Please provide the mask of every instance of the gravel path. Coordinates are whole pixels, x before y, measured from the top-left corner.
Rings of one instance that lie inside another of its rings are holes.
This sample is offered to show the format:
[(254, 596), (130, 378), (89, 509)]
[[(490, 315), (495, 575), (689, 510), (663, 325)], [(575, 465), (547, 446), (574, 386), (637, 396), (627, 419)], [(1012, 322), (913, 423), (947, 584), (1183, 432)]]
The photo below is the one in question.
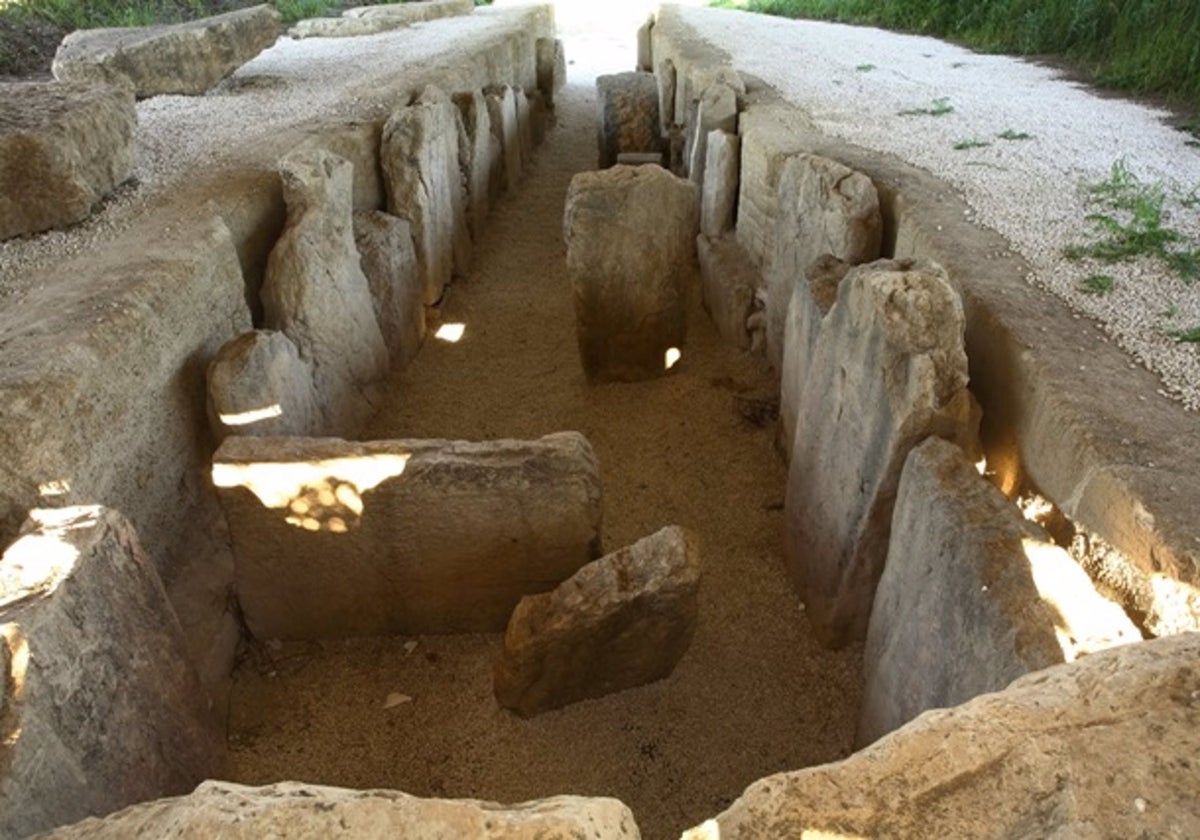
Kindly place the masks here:
[[(1105, 98), (1056, 76), (1055, 71), (1008, 57), (982, 55), (930, 38), (895, 34), (868, 28), (765, 17), (736, 11), (691, 9), (685, 17), (709, 43), (729, 53), (735, 67), (770, 84), (788, 100), (801, 106), (822, 130), (866, 148), (892, 153), (945, 179), (964, 195), (980, 222), (1002, 234), (1035, 268), (1030, 281), (1051, 291), (1077, 312), (1094, 318), (1136, 360), (1161, 376), (1164, 390), (1193, 410), (1200, 409), (1200, 344), (1176, 342), (1169, 332), (1200, 326), (1200, 282), (1188, 285), (1153, 258), (1111, 265), (1064, 259), (1064, 248), (1094, 240), (1094, 230), (1085, 217), (1098, 209), (1086, 203), (1079, 184), (1107, 179), (1115, 161), (1123, 160), (1142, 181), (1179, 185), (1185, 194), (1200, 186), (1200, 149), (1185, 145), (1189, 137), (1162, 124), (1163, 113), (1130, 102)], [(1177, 200), (1167, 200), (1167, 225), (1187, 235), (1191, 249), (1200, 249), (1200, 206), (1185, 207)], [(1111, 293), (1099, 295), (1082, 292), (1085, 279), (1092, 274), (1107, 274), (1115, 280)], [(932, 109), (939, 98), (954, 110), (940, 116), (899, 112)], [(998, 136), (1007, 131), (1031, 135), (1030, 139), (1008, 141)], [(956, 150), (954, 146), (972, 140), (990, 145)]]

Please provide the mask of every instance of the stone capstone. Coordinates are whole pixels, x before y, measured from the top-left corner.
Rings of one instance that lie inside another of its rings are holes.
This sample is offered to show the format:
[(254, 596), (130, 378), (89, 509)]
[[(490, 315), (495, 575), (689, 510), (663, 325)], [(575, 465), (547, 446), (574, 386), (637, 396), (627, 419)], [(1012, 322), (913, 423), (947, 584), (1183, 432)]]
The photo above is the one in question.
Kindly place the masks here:
[(410, 224), (405, 220), (380, 211), (370, 211), (353, 214), (354, 239), (361, 259), (361, 266), (368, 283), (376, 319), (388, 350), (392, 369), (404, 369), (417, 356), (426, 335), (426, 319)]
[(902, 474), (893, 515), (890, 548), (874, 601), (864, 658), (865, 692), (857, 738), (864, 745), (901, 726), (928, 709), (955, 706), (983, 693), (1001, 690), (1022, 675), (1111, 647), (1141, 641), (1141, 635), (1118, 605), (1101, 597), (1084, 571), (1038, 527), (1023, 518), (1018, 508), (978, 473), (961, 449), (945, 440), (930, 438), (909, 452)]
[(552, 589), (600, 554), (601, 489), (596, 458), (585, 437), (571, 431), (531, 441), (498, 440), (480, 443), (433, 440), (350, 442), (333, 439), (228, 437), (214, 456), (214, 479), (233, 537), (237, 592), (247, 624), (257, 638), (323, 638), (418, 633), (491, 632), (502, 630), (521, 596)]
[(736, 134), (720, 130), (709, 133), (706, 143), (706, 163), (703, 171), (701, 205), (701, 231), (704, 235), (715, 238), (734, 228), (736, 203), (739, 186), (740, 154), (740, 142)]
[(223, 772), (224, 733), (194, 670), (187, 662), (182, 630), (152, 563), (144, 553), (131, 525), (115, 510), (92, 506), (33, 511), (21, 537), (7, 549), (0, 563), (0, 634), (3, 700), (0, 706), (0, 837), (20, 837), (146, 800), (187, 791), (203, 778)]
[(260, 5), (199, 20), (170, 25), (108, 29), (81, 30), (69, 34), (60, 45), (53, 61), (52, 71), (56, 79), (132, 85), (138, 98), (167, 94), (199, 95), (205, 92), (274, 43), (279, 33), (280, 15), (270, 5)]
[(599, 158), (599, 170), (616, 165), (618, 155), (625, 152), (664, 152), (659, 116), (658, 83), (655, 74), (647, 72), (628, 72), (597, 77), (597, 119)]
[(124, 87), (82, 82), (78, 83), (24, 83), (0, 84), (0, 240), (72, 224), (87, 218), (95, 205), (132, 174), (136, 117), (132, 93)]
[(865, 637), (874, 592), (887, 554), (893, 503), (905, 458), (913, 447), (929, 436), (945, 437), (977, 452), (978, 416), (969, 393), (962, 304), (942, 269), (930, 262), (884, 260), (853, 269), (839, 285), (837, 300), (821, 324), (815, 347), (805, 368), (785, 503), (787, 565), (803, 601), (813, 633), (825, 646), (838, 647)]
[(592, 380), (638, 380), (662, 376), (671, 364), (663, 362), (669, 349), (681, 349), (685, 338), (687, 294), (694, 281), (697, 191), (694, 185), (656, 166), (618, 167), (575, 175), (568, 190), (564, 223), (568, 271), (574, 295), (578, 343), (585, 373)]
[(747, 324), (754, 307), (756, 288), (759, 275), (749, 256), (732, 235), (713, 238), (700, 234), (696, 241), (700, 272), (703, 304), (717, 328), (723, 340), (742, 349), (751, 348), (751, 337)]
[(782, 837), (830, 836), (877, 838), (952, 837), (967, 840), (1068, 837), (1135, 837), (1182, 838), (1200, 835), (1200, 812), (1195, 793), (1200, 787), (1200, 731), (1195, 724), (1200, 713), (1200, 634), (1192, 633), (1115, 648), (1022, 677), (1000, 693), (984, 695), (954, 709), (928, 712), (898, 731), (842, 761), (763, 779), (753, 784), (724, 814), (684, 834), (684, 840), (745, 840)]
[(363, 791), (286, 782), (258, 788), (207, 780), (190, 795), (141, 804), (101, 820), (92, 819), (58, 830), (46, 838), (109, 840), (133, 837), (219, 837), (231, 840), (255, 840), (266, 837), (338, 837), (354, 840), (388, 837), (428, 840), (456, 837), (480, 840), (546, 840), (585, 837), (597, 840), (640, 840), (640, 834), (631, 811), (617, 799), (562, 796), (508, 806), (473, 800), (423, 799), (395, 791), (380, 790)]
[(269, 256), (262, 296), (267, 327), (283, 332), (298, 346), (302, 358), (313, 369), (313, 379), (324, 416), (323, 431), (350, 431), (372, 410), (368, 387), (388, 373), (388, 352), (376, 318), (368, 281), (362, 270), (352, 225), (352, 167), (347, 161), (326, 152), (305, 150), (285, 157), (279, 164), (288, 216), (287, 225)]
[(269, 330), (256, 330), (241, 335), (222, 346), (208, 367), (207, 384), (209, 419), (215, 438), (219, 441), (230, 435), (303, 435), (316, 432), (322, 426), (323, 416), (314, 386), (311, 368), (301, 357), (297, 346), (283, 333)]
[(588, 565), (551, 592), (522, 598), (508, 623), (502, 651), (494, 667), (494, 686), (498, 702), (526, 717), (582, 700), (601, 696), (668, 677), (689, 646), (696, 624), (701, 564), (697, 537), (673, 525)]

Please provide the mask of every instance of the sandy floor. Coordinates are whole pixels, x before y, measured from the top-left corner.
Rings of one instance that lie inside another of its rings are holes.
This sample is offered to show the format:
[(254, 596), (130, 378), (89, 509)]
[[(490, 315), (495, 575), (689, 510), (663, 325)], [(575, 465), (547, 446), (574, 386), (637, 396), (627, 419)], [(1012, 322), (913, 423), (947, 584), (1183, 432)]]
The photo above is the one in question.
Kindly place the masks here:
[[(633, 808), (646, 837), (669, 838), (723, 809), (751, 782), (768, 773), (834, 760), (849, 753), (860, 696), (860, 650), (831, 654), (817, 647), (784, 577), (780, 553), (785, 469), (772, 447), (770, 423), (761, 423), (761, 401), (775, 390), (762, 361), (723, 345), (697, 307), (683, 361), (668, 379), (636, 385), (586, 386), (578, 360), (560, 224), (565, 193), (572, 173), (595, 165), (592, 88), (582, 85), (568, 89), (558, 105), (559, 121), (521, 190), (496, 209), (470, 278), (452, 288), (442, 319), (467, 325), (464, 339), (455, 345), (431, 339), (414, 365), (394, 382), (391, 400), (368, 431), (369, 437), (526, 438), (569, 428), (585, 432), (599, 455), (606, 496), (605, 545), (612, 550), (671, 523), (693, 528), (702, 538), (705, 569), (700, 623), (694, 644), (668, 680), (524, 721), (499, 708), (491, 694), (490, 668), (501, 638), (497, 635), (266, 645), (237, 673), (230, 714), (234, 780), (254, 784), (290, 779), (362, 788), (389, 787), (420, 795), (470, 797), (512, 802), (564, 793), (618, 796)], [(412, 701), (384, 708), (391, 693), (408, 695)]]

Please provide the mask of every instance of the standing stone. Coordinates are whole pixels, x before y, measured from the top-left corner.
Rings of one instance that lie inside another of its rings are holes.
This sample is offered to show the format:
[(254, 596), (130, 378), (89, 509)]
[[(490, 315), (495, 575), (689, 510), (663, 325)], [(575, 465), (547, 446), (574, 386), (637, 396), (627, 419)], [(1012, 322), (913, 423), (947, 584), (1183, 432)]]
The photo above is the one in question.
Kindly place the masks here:
[(457, 267), (461, 271), (469, 257), (469, 236), (466, 223), (465, 199), (459, 167), (457, 110), (451, 100), (435, 87), (426, 87), (416, 103), (396, 110), (385, 124), (381, 141), (381, 160), (387, 188), (389, 212), (411, 222), (425, 305), (433, 305), (440, 300)]
[(700, 269), (703, 304), (717, 328), (723, 340), (742, 349), (751, 348), (751, 338), (747, 323), (752, 313), (759, 274), (748, 255), (732, 235), (712, 239), (702, 234), (696, 240)]
[(323, 416), (314, 386), (312, 372), (294, 343), (284, 333), (267, 330), (256, 330), (241, 335), (222, 346), (210, 364), (207, 373), (208, 410), (211, 427), (218, 442), (230, 435), (302, 435), (314, 433), (323, 426)]
[(360, 255), (363, 272), (368, 282), (375, 314), (394, 370), (408, 367), (419, 351), (426, 334), (425, 309), (410, 225), (407, 221), (380, 211), (355, 213), (353, 219), (356, 246)]
[(500, 703), (523, 716), (530, 716), (585, 699), (602, 696), (665, 678), (672, 672), (690, 644), (696, 624), (701, 564), (697, 537), (673, 525), (586, 566), (551, 592), (523, 598), (514, 612), (505, 633), (504, 646), (494, 668), (494, 690)]
[(32, 511), (19, 539), (8, 548), (0, 562), (0, 688), (3, 700), (0, 706), (0, 837), (21, 837), (94, 815), (102, 815), (147, 799), (186, 792), (204, 778), (223, 773), (224, 734), (186, 654), (183, 633), (158, 576), (129, 523), (117, 511), (95, 506)]
[(262, 292), (266, 326), (283, 332), (298, 346), (302, 358), (310, 365), (325, 419), (323, 432), (348, 432), (371, 410), (366, 388), (388, 372), (388, 354), (375, 314), (367, 279), (362, 271), (353, 235), (351, 208), (352, 166), (345, 160), (322, 151), (306, 151), (284, 157), (280, 167), (289, 222), (269, 256)]
[(537, 88), (541, 92), (547, 106), (552, 108), (555, 96), (566, 83), (566, 62), (562, 39), (538, 38), (536, 44)]
[(599, 168), (603, 169), (616, 165), (618, 155), (624, 152), (660, 152), (664, 150), (660, 125), (658, 98), (658, 83), (655, 75), (647, 72), (630, 72), (599, 76), (596, 81), (597, 88)]
[(704, 185), (707, 156), (707, 142), (710, 133), (716, 131), (726, 132), (736, 136), (738, 123), (738, 94), (731, 86), (721, 83), (715, 83), (706, 88), (700, 98), (695, 119), (688, 140), (688, 167), (689, 177), (699, 185)]
[(485, 88), (492, 134), (496, 137), (502, 151), (503, 167), (503, 188), (511, 192), (515, 190), (519, 182), (522, 171), (522, 162), (516, 100), (513, 90), (509, 85)]
[(568, 191), (564, 227), (567, 250), (567, 264), (574, 295), (578, 341), (584, 370), (590, 380), (638, 380), (662, 376), (667, 367), (664, 361), (669, 348), (683, 348), (686, 326), (686, 300), (694, 275), (694, 242), (697, 231), (696, 186), (656, 166), (618, 166), (603, 171), (580, 173), (573, 178)]
[(815, 348), (805, 372), (786, 497), (786, 555), (789, 571), (806, 605), (808, 618), (818, 641), (835, 648), (865, 637), (873, 596), (887, 554), (893, 503), (904, 461), (912, 447), (931, 435), (952, 439), (975, 452), (976, 418), (969, 393), (962, 304), (941, 268), (929, 262), (881, 261), (854, 269), (840, 284), (836, 303), (822, 323)]
[(827, 158), (800, 153), (788, 158), (783, 165), (778, 190), (779, 201), (778, 232), (764, 268), (764, 275), (767, 292), (767, 341), (768, 359), (776, 370), (781, 370), (785, 321), (790, 300), (797, 284), (802, 283), (805, 270), (821, 255), (828, 254), (853, 265), (878, 259), (882, 238), (882, 225), (877, 191), (868, 177)]
[(518, 135), (520, 147), (522, 170), (527, 169), (532, 160), (534, 146), (532, 118), (530, 102), (522, 87), (514, 86), (513, 91), (516, 106)]
[(655, 22), (653, 14), (640, 26), (637, 32), (637, 71), (652, 72), (654, 68), (652, 54), (652, 33)]
[(860, 745), (872, 742), (930, 709), (959, 705), (980, 694), (1001, 690), (1019, 676), (1113, 646), (1141, 641), (1141, 635), (1118, 605), (1100, 596), (1085, 572), (976, 470), (961, 449), (946, 441), (932, 437), (911, 451), (906, 461), (895, 506), (890, 548), (874, 602), (865, 650), (865, 694), (857, 737)]
[(72, 224), (87, 218), (96, 204), (130, 176), (134, 160), (136, 116), (132, 93), (125, 87), (87, 83), (0, 83), (0, 240)]
[(739, 185), (740, 159), (740, 141), (736, 134), (720, 130), (715, 130), (709, 133), (706, 143), (706, 160), (703, 173), (701, 204), (701, 233), (714, 239), (735, 227), (735, 211)]
[(660, 118), (660, 134), (667, 135), (675, 122), (675, 102), (677, 78), (675, 65), (670, 59), (666, 59), (658, 64), (656, 72)]

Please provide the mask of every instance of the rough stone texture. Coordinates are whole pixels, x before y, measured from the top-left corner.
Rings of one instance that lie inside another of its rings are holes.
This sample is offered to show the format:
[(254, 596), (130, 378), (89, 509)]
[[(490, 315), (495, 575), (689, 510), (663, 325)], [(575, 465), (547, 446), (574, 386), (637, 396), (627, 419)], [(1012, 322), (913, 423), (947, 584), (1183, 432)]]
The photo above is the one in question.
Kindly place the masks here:
[(1098, 594), (1087, 574), (976, 470), (961, 449), (945, 440), (930, 438), (908, 453), (894, 509), (890, 546), (872, 610), (865, 654), (866, 687), (857, 740), (864, 745), (912, 720), (926, 709), (955, 706), (986, 692), (999, 691), (1024, 674), (1114, 646), (1141, 641), (1141, 635), (1119, 606)]
[(701, 563), (697, 537), (673, 525), (586, 566), (551, 592), (522, 598), (509, 621), (502, 650), (494, 669), (495, 694), (501, 704), (523, 716), (530, 716), (588, 698), (595, 698), (664, 678), (672, 672), (690, 644), (696, 624)]
[(1121, 647), (1023, 677), (1002, 693), (985, 695), (955, 709), (927, 713), (899, 731), (842, 762), (769, 777), (755, 783), (717, 819), (684, 835), (685, 840), (744, 840), (800, 836), (885, 837), (1025, 838), (1124, 837), (1186, 838), (1200, 835), (1200, 808), (1195, 793), (1200, 787), (1200, 730), (1195, 726), (1200, 709), (1200, 635), (1194, 633)]
[(506, 85), (485, 89), (492, 134), (497, 140), (502, 152), (503, 189), (514, 191), (519, 183), (522, 170), (522, 159), (518, 124), (516, 99), (512, 88)]
[(303, 435), (316, 432), (323, 424), (323, 416), (314, 386), (311, 368), (301, 357), (297, 346), (283, 333), (267, 330), (256, 330), (242, 335), (225, 344), (209, 364), (207, 378), (208, 412), (215, 439), (219, 441), (230, 435)]
[(126, 88), (86, 83), (0, 83), (0, 240), (73, 224), (87, 217), (96, 203), (129, 177), (133, 167), (136, 118), (132, 93)]
[(637, 70), (643, 72), (653, 72), (654, 68), (652, 53), (652, 32), (655, 20), (652, 14), (639, 28), (637, 32)]
[(676, 67), (670, 58), (658, 63), (656, 71), (656, 82), (658, 91), (660, 118), (660, 132), (666, 135), (674, 124), (675, 118)]
[(517, 116), (518, 139), (520, 148), (522, 170), (526, 169), (532, 161), (534, 147), (532, 117), (530, 103), (522, 87), (516, 85), (513, 90)]
[(830, 254), (853, 265), (874, 260), (880, 255), (882, 224), (876, 188), (868, 177), (825, 157), (802, 154), (788, 158), (783, 166), (778, 185), (778, 233), (763, 272), (767, 293), (766, 311), (768, 359), (778, 371), (782, 366), (784, 329), (789, 303), (796, 285), (803, 283), (805, 270), (821, 255)]
[(586, 439), (574, 432), (551, 435), (534, 441), (463, 442), (410, 440), (358, 443), (329, 439), (269, 438), (227, 438), (214, 458), (214, 477), (234, 540), (237, 590), (247, 624), (257, 638), (322, 638), (414, 633), (499, 631), (522, 596), (552, 588), (599, 555), (601, 490), (596, 459)]
[(288, 153), (304, 150), (323, 150), (349, 161), (353, 166), (353, 210), (362, 212), (376, 210), (386, 205), (387, 200), (379, 155), (384, 119), (374, 119), (362, 121), (340, 122), (336, 124), (322, 124), (307, 128), (305, 139)]
[(492, 133), (490, 116), (485, 95), (480, 90), (455, 94), (453, 100), (458, 109), (457, 119), (459, 166), (463, 183), (466, 188), (466, 217), (472, 241), (477, 243), (485, 230), (491, 203), (492, 178), (501, 164), (502, 145)]
[(837, 301), (822, 323), (816, 345), (805, 370), (786, 497), (786, 555), (789, 571), (806, 605), (808, 618), (816, 637), (827, 646), (838, 647), (865, 636), (874, 592), (886, 557), (894, 498), (905, 458), (912, 447), (931, 435), (958, 441), (975, 453), (978, 420), (967, 388), (967, 358), (963, 346), (964, 318), (961, 302), (940, 267), (922, 262), (881, 261), (854, 269), (839, 286)]
[(717, 130), (709, 133), (706, 143), (706, 161), (703, 174), (701, 202), (701, 232), (707, 236), (715, 238), (734, 228), (740, 169), (740, 141), (737, 135), (725, 131)]
[(697, 233), (696, 186), (656, 166), (618, 166), (604, 171), (580, 173), (573, 178), (568, 191), (564, 224), (568, 270), (574, 294), (578, 342), (585, 372), (591, 380), (637, 380), (661, 376), (665, 371), (664, 357), (669, 348), (683, 348), (686, 325), (686, 300), (694, 275), (694, 241)]
[(742, 349), (750, 349), (751, 338), (747, 323), (753, 309), (757, 282), (759, 275), (750, 258), (732, 236), (711, 238), (701, 234), (696, 241), (700, 270), (703, 304), (724, 340)]
[(739, 118), (739, 134), (741, 149), (741, 167), (738, 198), (737, 233), (739, 241), (760, 267), (764, 266), (775, 248), (777, 221), (781, 207), (780, 183), (785, 165), (789, 160), (805, 151), (804, 140), (775, 119), (771, 108), (764, 107), (748, 108)]
[(267, 327), (283, 332), (298, 346), (302, 358), (310, 365), (324, 417), (323, 431), (350, 431), (371, 409), (367, 386), (387, 375), (389, 355), (376, 318), (368, 281), (361, 268), (353, 233), (351, 203), (352, 167), (347, 161), (322, 151), (291, 154), (279, 163), (288, 213), (288, 224), (270, 254), (262, 294)]
[(597, 76), (597, 116), (599, 168), (604, 169), (615, 165), (621, 152), (659, 152), (664, 151), (660, 124), (657, 76), (646, 71)]
[(525, 95), (528, 103), (532, 145), (535, 148), (541, 145), (545, 140), (550, 123), (550, 110), (542, 93), (538, 90), (532, 90)]
[(432, 305), (439, 301), (456, 268), (469, 252), (469, 235), (466, 223), (465, 197), (459, 169), (457, 110), (452, 101), (436, 88), (428, 87), (415, 103), (394, 112), (385, 125), (382, 138), (381, 159), (386, 181), (389, 212), (408, 220), (412, 227), (425, 304)]
[(807, 269), (804, 282), (797, 285), (789, 302), (781, 364), (779, 446), (789, 461), (794, 445), (804, 376), (819, 333), (821, 322), (836, 300), (838, 286), (852, 267), (828, 253), (817, 258)]
[(344, 11), (341, 17), (317, 17), (300, 20), (287, 31), (290, 36), (299, 39), (311, 37), (353, 37), (376, 34), (436, 19), (472, 14), (474, 10), (473, 0), (424, 0), (417, 2), (354, 7)]
[(562, 39), (540, 38), (536, 40), (537, 87), (541, 92), (548, 106), (553, 107), (555, 95), (562, 89), (566, 82), (566, 58)]
[(702, 93), (697, 108), (695, 121), (690, 125), (687, 153), (689, 177), (699, 185), (704, 185), (707, 157), (707, 143), (710, 132), (719, 131), (736, 135), (738, 123), (738, 94), (731, 86), (721, 83), (717, 83), (710, 86)]
[(0, 649), (4, 649), (0, 735), (4, 748), (0, 770), (0, 837), (20, 837), (148, 799), (186, 791), (204, 777), (222, 772), (225, 739), (195, 671), (186, 662), (183, 634), (155, 569), (143, 552), (131, 525), (116, 511), (94, 506), (34, 511), (21, 539), (9, 547), (0, 561)]
[(123, 840), (130, 837), (220, 837), (229, 840), (258, 840), (265, 837), (340, 837), (349, 840), (375, 840), (401, 837), (410, 840), (447, 840), (451, 838), (474, 838), (478, 840), (562, 840), (584, 837), (600, 840), (640, 840), (640, 834), (630, 809), (616, 799), (561, 796), (509, 806), (473, 800), (422, 799), (399, 792), (383, 790), (362, 791), (285, 782), (257, 788), (209, 780), (187, 796), (142, 804), (102, 820), (88, 820), (48, 835), (59, 840), (86, 838), (97, 840)]
[(354, 235), (363, 272), (367, 279), (376, 318), (388, 351), (393, 371), (407, 367), (417, 355), (426, 335), (425, 310), (410, 225), (403, 219), (378, 211), (353, 214)]
[(51, 69), (58, 80), (100, 82), (110, 84), (132, 84), (138, 98), (167, 94), (199, 95), (203, 93), (275, 42), (279, 32), (280, 15), (270, 6), (261, 5), (204, 19), (171, 25), (75, 31), (66, 37), (58, 49)]

